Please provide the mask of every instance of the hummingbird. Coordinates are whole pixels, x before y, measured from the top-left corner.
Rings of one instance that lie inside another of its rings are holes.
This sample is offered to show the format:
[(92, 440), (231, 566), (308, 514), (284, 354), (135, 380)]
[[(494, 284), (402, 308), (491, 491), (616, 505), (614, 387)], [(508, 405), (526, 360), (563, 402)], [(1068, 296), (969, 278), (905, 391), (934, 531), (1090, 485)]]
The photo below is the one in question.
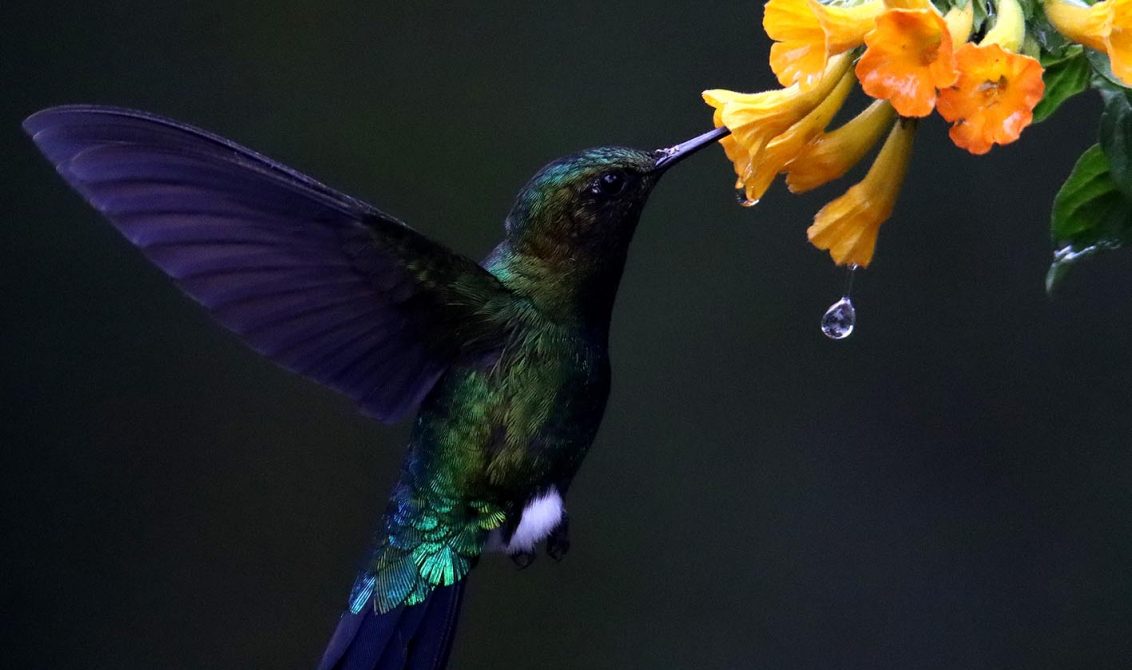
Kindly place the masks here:
[(318, 667), (323, 670), (440, 670), (447, 665), (467, 575), (485, 551), (499, 550), (525, 568), (540, 544), (559, 561), (570, 549), (565, 496), (603, 418), (610, 387), (609, 326), (615, 298), (634, 231), (653, 187), (669, 168), (727, 135), (725, 126), (670, 147), (652, 151), (613, 146), (588, 149), (551, 161), (525, 183), (504, 221), (505, 237), (481, 264), (458, 254), (378, 209), (220, 136), (147, 112), (103, 106), (77, 105), (48, 108), (29, 116), (22, 125), (61, 176), (186, 293), (253, 349), (287, 368), (351, 397), (362, 413), (389, 424), (415, 416), (399, 477), (342, 614)]

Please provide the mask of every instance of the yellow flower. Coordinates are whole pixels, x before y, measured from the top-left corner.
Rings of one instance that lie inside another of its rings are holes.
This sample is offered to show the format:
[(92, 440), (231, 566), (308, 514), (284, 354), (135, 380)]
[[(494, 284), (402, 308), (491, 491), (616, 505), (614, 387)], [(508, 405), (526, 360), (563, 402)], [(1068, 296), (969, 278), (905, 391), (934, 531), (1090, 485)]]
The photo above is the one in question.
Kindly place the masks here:
[(810, 0), (769, 0), (764, 8), (763, 25), (768, 36), (775, 41), (770, 50), (770, 65), (782, 86), (789, 86), (796, 83), (804, 87), (811, 85), (818, 79), (825, 68), (828, 52), (825, 33), (810, 5)]
[(980, 44), (985, 46), (995, 44), (1010, 52), (1018, 52), (1022, 45), (1026, 31), (1024, 14), (1018, 0), (998, 0), (996, 4), (996, 13), (995, 22), (992, 28), (988, 30)]
[(828, 39), (831, 54), (840, 53), (858, 47), (863, 43), (865, 35), (874, 27), (876, 19), (885, 11), (886, 4), (885, 0), (862, 0), (854, 4), (826, 5), (815, 0), (811, 0), (811, 4)]
[(866, 33), (871, 29), (876, 18), (884, 8), (884, 0), (865, 0), (854, 5), (842, 6), (825, 5), (815, 0), (768, 0), (764, 10), (763, 26), (768, 36), (775, 41), (770, 53), (770, 65), (783, 87), (795, 84), (805, 87), (813, 85), (820, 77), (830, 56), (842, 53), (860, 45)]
[(801, 193), (814, 189), (842, 176), (863, 159), (865, 155), (880, 139), (883, 133), (890, 128), (894, 117), (894, 110), (887, 101), (877, 100), (855, 117), (840, 127), (828, 133), (822, 134), (813, 139), (786, 168), (786, 181), (791, 193)]
[(866, 50), (856, 65), (856, 73), (866, 93), (875, 98), (888, 100), (901, 116), (922, 117), (931, 113), (936, 99), (936, 90), (953, 84), (958, 76), (950, 31), (942, 16), (933, 8), (923, 9), (889, 9), (876, 20), (876, 28), (865, 37)]
[(897, 122), (865, 178), (819, 211), (806, 234), (816, 248), (827, 250), (838, 265), (855, 265), (866, 268), (872, 259), (880, 226), (890, 217), (910, 159), (916, 123), (913, 119), (902, 119)]
[[(973, 28), (974, 12), (974, 4), (968, 0), (963, 7), (953, 6), (943, 16), (954, 45), (963, 43), (967, 41)], [(934, 10), (935, 6), (931, 0), (884, 0), (885, 7), (889, 9), (918, 10)]]
[(738, 179), (737, 188), (753, 178), (763, 152), (772, 139), (781, 134), (808, 114), (830, 95), (849, 68), (850, 62), (848, 54), (844, 54), (829, 59), (822, 76), (812, 88), (804, 89), (797, 84), (781, 89), (752, 94), (746, 94), (720, 89), (704, 91), (703, 99), (715, 109), (713, 120), (716, 127), (727, 126), (733, 133), (721, 141), (726, 154), (733, 163)]
[(745, 197), (748, 202), (757, 202), (765, 193), (777, 175), (798, 156), (808, 143), (821, 133), (841, 108), (856, 82), (852, 74), (847, 71), (841, 78), (834, 90), (816, 107), (808, 114), (780, 135), (770, 141), (761, 155), (750, 177), (744, 180)]
[(960, 45), (966, 42), (969, 38), (973, 29), (974, 9), (974, 2), (969, 0), (963, 8), (953, 7), (944, 15), (944, 19), (951, 37), (953, 45)]
[(1071, 40), (1108, 55), (1114, 75), (1127, 85), (1132, 85), (1132, 0), (1108, 0), (1089, 6), (1066, 0), (1046, 0), (1043, 7), (1048, 20), (1058, 31)]

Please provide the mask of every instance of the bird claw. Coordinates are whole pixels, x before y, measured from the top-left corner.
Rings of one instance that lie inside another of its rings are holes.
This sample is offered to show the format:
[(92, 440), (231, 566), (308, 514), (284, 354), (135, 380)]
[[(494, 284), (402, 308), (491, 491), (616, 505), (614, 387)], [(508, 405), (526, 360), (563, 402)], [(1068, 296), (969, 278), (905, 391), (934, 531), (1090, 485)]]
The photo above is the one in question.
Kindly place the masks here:
[(567, 538), (553, 539), (547, 542), (546, 551), (547, 555), (555, 561), (559, 562), (563, 560), (568, 552), (571, 544)]
[(568, 518), (564, 515), (562, 520), (558, 526), (554, 529), (548, 537), (546, 543), (546, 554), (558, 563), (564, 559), (570, 548)]
[(525, 569), (535, 562), (536, 554), (532, 551), (521, 551), (516, 553), (510, 554), (511, 559), (518, 569)]

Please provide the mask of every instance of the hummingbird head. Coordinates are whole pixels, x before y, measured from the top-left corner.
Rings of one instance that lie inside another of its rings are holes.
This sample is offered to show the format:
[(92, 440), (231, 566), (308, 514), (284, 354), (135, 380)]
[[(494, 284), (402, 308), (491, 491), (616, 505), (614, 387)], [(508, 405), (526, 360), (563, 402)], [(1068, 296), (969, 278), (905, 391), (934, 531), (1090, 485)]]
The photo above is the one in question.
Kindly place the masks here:
[(545, 309), (565, 316), (608, 317), (630, 243), (646, 201), (662, 175), (675, 163), (728, 134), (724, 127), (675, 146), (651, 151), (615, 146), (592, 148), (559, 158), (540, 169), (521, 190), (505, 222), (507, 238), (487, 262), (488, 267), (515, 290), (526, 294)]
[(563, 253), (574, 258), (584, 249), (603, 257), (612, 245), (635, 227), (644, 204), (661, 173), (656, 168), (657, 159), (652, 152), (623, 147), (610, 146), (588, 149), (559, 158), (540, 169), (528, 182), (519, 194), (506, 222), (508, 238), (541, 255)]

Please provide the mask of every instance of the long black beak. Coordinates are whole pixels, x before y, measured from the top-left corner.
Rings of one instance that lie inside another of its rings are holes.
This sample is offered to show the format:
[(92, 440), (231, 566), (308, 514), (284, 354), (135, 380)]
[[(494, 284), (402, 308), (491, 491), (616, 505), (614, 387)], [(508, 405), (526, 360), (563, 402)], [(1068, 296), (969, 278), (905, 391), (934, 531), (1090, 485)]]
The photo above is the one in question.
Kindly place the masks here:
[(655, 166), (656, 171), (664, 171), (690, 155), (730, 134), (731, 130), (726, 127), (720, 127), (689, 140), (671, 147), (661, 149), (656, 152), (658, 156)]

